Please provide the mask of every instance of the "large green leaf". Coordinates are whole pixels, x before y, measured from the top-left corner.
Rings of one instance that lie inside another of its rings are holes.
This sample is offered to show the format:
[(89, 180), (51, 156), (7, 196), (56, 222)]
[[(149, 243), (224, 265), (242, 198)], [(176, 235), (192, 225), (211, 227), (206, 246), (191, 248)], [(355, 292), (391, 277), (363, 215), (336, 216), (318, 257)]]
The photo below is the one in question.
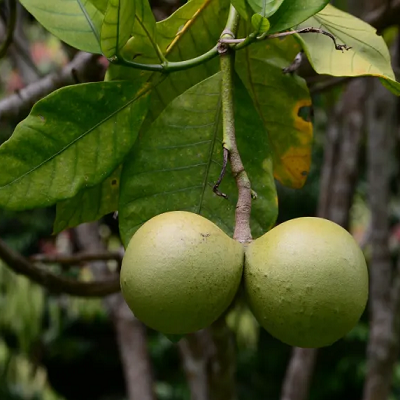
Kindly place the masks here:
[(101, 53), (100, 46), (100, 28), (102, 23), (103, 15), (94, 6), (89, 0), (20, 0), (21, 4), (48, 30), (57, 37), (75, 48), (92, 53)]
[(29, 116), (17, 126), (11, 138), (0, 147), (0, 206), (18, 210), (47, 206), (74, 196), (83, 188), (93, 186), (104, 180), (121, 162), (135, 141), (140, 127), (147, 111), (148, 97), (139, 84), (127, 82), (100, 82), (66, 87), (54, 92), (34, 105)]
[(102, 182), (90, 188), (83, 189), (71, 198), (57, 203), (56, 210), (56, 218), (54, 224), (53, 233), (58, 233), (65, 229), (73, 227), (86, 222), (96, 221), (105, 215), (118, 210), (118, 206), (121, 166), (120, 166), (106, 179)]
[(343, 52), (336, 50), (331, 39), (325, 35), (309, 33), (298, 36), (313, 67), (318, 74), (327, 74), (335, 76), (353, 76), (370, 75), (379, 77), (384, 85), (397, 95), (400, 95), (400, 84), (396, 82), (392, 68), (388, 49), (383, 38), (377, 35), (375, 29), (363, 21), (328, 4), (323, 10), (299, 26), (299, 28), (310, 26), (319, 27), (335, 36), (340, 43), (351, 47), (351, 49)]
[[(235, 68), (251, 96), (256, 109), (261, 117), (265, 128), (265, 135), (269, 137), (272, 147), (274, 175), (282, 184), (290, 187), (299, 188), (303, 186), (310, 168), (311, 161), (312, 123), (299, 115), (312, 105), (307, 87), (303, 79), (295, 75), (281, 73), (282, 69), (290, 64), (300, 49), (293, 37), (287, 37), (283, 40), (275, 39), (251, 45), (242, 50), (237, 52)], [(245, 25), (241, 22), (239, 30), (242, 36), (246, 34)]]
[[(212, 188), (220, 173), (222, 160), (221, 77), (219, 73), (191, 88), (171, 102), (152, 125), (150, 129), (141, 136), (135, 146), (131, 156), (124, 164), (121, 180), (119, 210), (120, 231), (123, 242), (127, 245), (131, 237), (143, 222), (163, 212), (175, 210), (186, 210), (198, 213), (213, 221), (229, 234), (233, 234), (235, 209), (237, 198), (237, 190), (235, 182), (228, 169), (220, 189), (228, 195), (228, 201), (214, 194)], [(254, 202), (252, 224), (252, 229), (255, 236), (259, 236), (273, 225), (276, 217), (277, 208), (275, 188), (272, 173), (272, 161), (269, 155), (268, 140), (263, 140), (263, 131), (262, 124), (254, 108), (249, 103), (249, 97), (238, 79), (235, 92), (237, 139), (244, 163), (258, 197)], [(243, 107), (243, 103), (250, 106)]]
[(101, 48), (104, 55), (109, 58), (115, 56), (120, 49), (125, 45), (130, 37), (135, 18), (135, 10), (136, 0), (108, 0), (108, 4), (101, 29)]
[(285, 0), (279, 8), (269, 19), (271, 26), (269, 33), (274, 33), (283, 31), (293, 27), (304, 21), (324, 8), (329, 2), (329, 0)]

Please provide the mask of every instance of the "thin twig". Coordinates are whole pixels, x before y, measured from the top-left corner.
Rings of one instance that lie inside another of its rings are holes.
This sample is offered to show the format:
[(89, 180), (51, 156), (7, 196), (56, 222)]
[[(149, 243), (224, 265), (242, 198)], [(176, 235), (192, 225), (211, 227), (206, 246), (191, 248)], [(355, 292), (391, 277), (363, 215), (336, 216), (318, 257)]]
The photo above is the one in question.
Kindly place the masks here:
[(223, 164), (220, 175), (216, 183), (213, 188), (213, 192), (222, 197), (226, 199), (228, 199), (228, 196), (224, 193), (220, 192), (218, 189), (223, 179), (225, 174), (229, 156), (229, 151), (227, 148), (223, 147)]
[(293, 73), (300, 68), (303, 58), (304, 51), (300, 51), (296, 56), (291, 64), (287, 67), (282, 70), (285, 74), (289, 73)]
[[(351, 49), (351, 47), (350, 47), (345, 44), (338, 44), (334, 35), (329, 32), (326, 31), (319, 28), (309, 27), (307, 27), (302, 29), (285, 32), (278, 33), (266, 36), (267, 39), (272, 39), (276, 38), (283, 37), (294, 34), (315, 33), (317, 33), (325, 35), (332, 39), (334, 43), (336, 50), (338, 50), (342, 51)], [(260, 38), (260, 40), (264, 40), (261, 37)]]
[(53, 293), (64, 293), (76, 296), (87, 297), (102, 297), (114, 293), (119, 292), (120, 288), (119, 275), (113, 275), (108, 279), (89, 282), (78, 281), (58, 276), (44, 269), (38, 267), (34, 265), (27, 259), (14, 250), (7, 246), (5, 242), (0, 239), (0, 258), (4, 261), (6, 265), (16, 273), (24, 276), (46, 288)]
[(80, 82), (98, 81), (104, 78), (105, 67), (99, 61), (100, 56), (98, 55), (79, 52), (70, 63), (63, 67), (60, 71), (50, 74), (39, 80), (25, 87), (16, 93), (0, 100), (0, 120), (13, 119), (19, 119), (25, 117), (29, 112), (34, 103), (55, 90), (62, 87), (75, 84), (76, 76), (79, 77)]
[(31, 256), (30, 259), (33, 262), (39, 262), (45, 264), (76, 265), (93, 261), (103, 261), (114, 260), (121, 264), (123, 256), (120, 252), (103, 252), (101, 253), (79, 253), (70, 255), (58, 254), (39, 254)]
[[(256, 38), (258, 41), (283, 37), (295, 34), (312, 33), (317, 33), (325, 35), (331, 38), (333, 41), (336, 49), (342, 51), (352, 49), (345, 44), (338, 44), (334, 35), (322, 29), (318, 28), (310, 27), (300, 29), (272, 34), (270, 35), (264, 34)], [(218, 42), (225, 44), (234, 44), (238, 45), (244, 42), (247, 38), (236, 39), (232, 38), (221, 38)], [(243, 46), (239, 47), (242, 48)], [(235, 49), (235, 47), (232, 48)]]
[(0, 48), (0, 58), (4, 57), (6, 53), (8, 48), (11, 44), (13, 40), (13, 36), (15, 28), (17, 16), (17, 7), (16, 0), (8, 0), (9, 17), (7, 26), (6, 37), (3, 43)]

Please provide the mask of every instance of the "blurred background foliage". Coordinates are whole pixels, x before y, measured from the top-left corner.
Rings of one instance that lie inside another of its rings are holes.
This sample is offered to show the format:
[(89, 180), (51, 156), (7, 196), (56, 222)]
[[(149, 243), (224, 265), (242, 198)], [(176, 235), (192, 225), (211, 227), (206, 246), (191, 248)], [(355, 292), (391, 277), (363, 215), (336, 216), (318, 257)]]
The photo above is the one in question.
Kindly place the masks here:
[[(66, 296), (53, 296), (27, 279), (10, 272), (0, 261), (0, 400), (123, 400), (125, 395), (122, 369), (113, 326), (100, 300), (77, 299)], [(239, 399), (265, 400), (279, 398), (281, 386), (291, 349), (278, 341), (259, 328), (249, 310), (244, 305), (228, 315), (227, 319), (237, 338), (237, 382)], [(318, 364), (312, 384), (311, 400), (350, 400), (360, 398), (365, 375), (365, 357), (368, 335), (367, 314), (346, 337), (330, 347), (320, 350), (318, 357)], [(315, 215), (318, 201), (319, 177), (323, 156), (324, 134), (327, 128), (329, 111), (335, 104), (344, 88), (338, 87), (314, 97), (315, 134), (312, 169), (305, 187), (300, 190), (289, 189), (277, 184), (280, 208), (278, 222), (297, 217)], [(55, 212), (54, 208), (21, 212), (0, 211), (0, 237), (23, 254), (27, 256), (41, 252), (51, 253), (65, 246), (63, 233), (55, 237), (51, 235)], [(157, 332), (149, 331), (148, 346), (155, 374), (157, 397), (161, 400), (188, 400), (190, 395), (176, 345)], [(23, 27), (25, 35), (28, 39), (30, 56), (38, 75), (42, 76), (64, 65), (68, 61), (70, 49), (63, 45), (32, 19), (27, 18)], [(365, 166), (361, 165), (363, 179), (359, 183), (351, 213), (351, 225), (354, 235), (361, 241), (367, 227), (369, 215), (366, 200)], [(12, 60), (5, 58), (0, 61), (0, 99), (25, 85)], [(392, 204), (392, 219), (393, 229), (392, 246), (394, 255), (398, 253), (400, 206), (398, 202)], [(116, 241), (118, 237), (117, 225), (110, 216), (103, 220), (108, 241)], [(400, 361), (395, 369), (392, 400), (400, 398)], [(12, 131), (16, 125), (0, 123), (0, 144)], [(384, 33), (385, 39), (390, 43), (398, 31), (391, 28)], [(342, 2), (335, 5), (345, 7), (346, 1)], [(85, 269), (79, 269), (77, 273), (84, 273)]]

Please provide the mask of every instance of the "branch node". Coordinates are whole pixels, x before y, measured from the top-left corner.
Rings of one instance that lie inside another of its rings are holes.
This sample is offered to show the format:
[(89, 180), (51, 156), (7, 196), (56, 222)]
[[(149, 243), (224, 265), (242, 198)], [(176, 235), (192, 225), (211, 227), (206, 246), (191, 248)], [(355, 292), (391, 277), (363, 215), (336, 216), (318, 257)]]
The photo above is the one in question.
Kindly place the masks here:
[(291, 64), (287, 67), (282, 70), (283, 73), (286, 74), (290, 73), (292, 74), (299, 69), (303, 60), (303, 50), (296, 55), (296, 56)]

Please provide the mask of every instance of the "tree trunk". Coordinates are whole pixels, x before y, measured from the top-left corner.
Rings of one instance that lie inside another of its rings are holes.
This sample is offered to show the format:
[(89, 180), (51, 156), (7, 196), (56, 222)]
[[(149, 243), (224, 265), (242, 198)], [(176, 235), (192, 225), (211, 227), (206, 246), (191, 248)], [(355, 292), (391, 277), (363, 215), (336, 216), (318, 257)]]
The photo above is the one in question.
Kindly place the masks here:
[(191, 400), (236, 400), (235, 373), (235, 347), (233, 335), (227, 326), (223, 316), (210, 327), (190, 335), (180, 341), (179, 346), (184, 368), (191, 392)]
[[(146, 331), (145, 327), (132, 313), (123, 299), (121, 293), (105, 297), (104, 302), (114, 324), (123, 367), (127, 391), (128, 400), (154, 400), (153, 379), (149, 355), (147, 349)], [(75, 230), (77, 242), (81, 250), (91, 252), (103, 252), (105, 248), (104, 244), (100, 239), (98, 232), (98, 224), (93, 223), (79, 225)], [(98, 261), (91, 264), (95, 277), (101, 277), (108, 273), (107, 264), (103, 261)]]
[(370, 334), (367, 351), (367, 375), (364, 390), (363, 400), (385, 400), (389, 397), (392, 380), (394, 364), (397, 358), (399, 341), (397, 329), (395, 328), (398, 311), (397, 297), (399, 293), (393, 293), (392, 286), (393, 277), (391, 256), (389, 246), (389, 236), (390, 232), (389, 221), (390, 179), (391, 178), (395, 132), (394, 133), (395, 97), (382, 88), (379, 81), (369, 81), (370, 95), (367, 103), (366, 112), (368, 123), (368, 166), (369, 200), (371, 212), (371, 243), (372, 255), (370, 263)]

